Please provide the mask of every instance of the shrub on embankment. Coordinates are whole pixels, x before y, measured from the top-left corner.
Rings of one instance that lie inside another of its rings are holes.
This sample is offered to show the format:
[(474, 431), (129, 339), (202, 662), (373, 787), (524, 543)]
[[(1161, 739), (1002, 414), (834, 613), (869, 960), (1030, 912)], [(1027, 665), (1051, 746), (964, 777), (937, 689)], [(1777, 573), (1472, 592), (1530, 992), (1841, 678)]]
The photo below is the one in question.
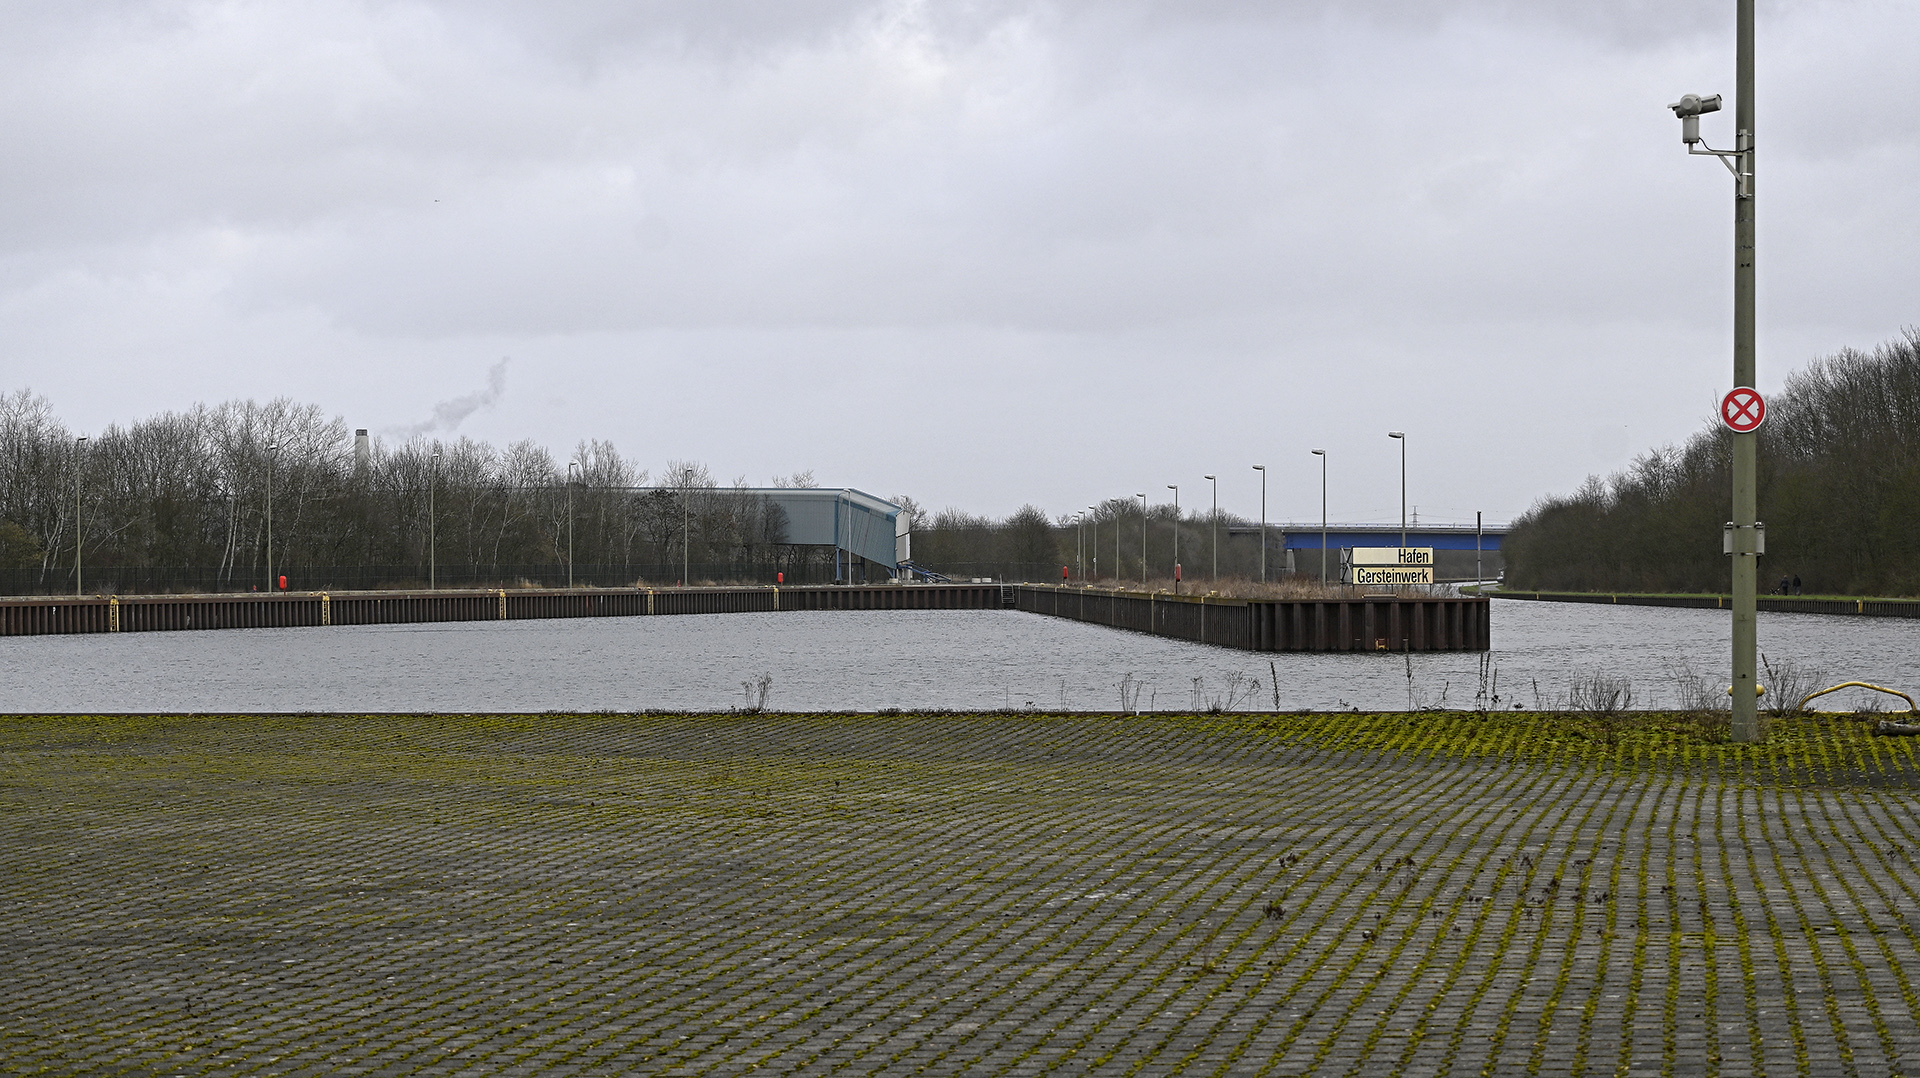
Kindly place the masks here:
[[(1796, 574), (1808, 594), (1920, 595), (1920, 456), (1920, 331), (1913, 330), (1867, 354), (1849, 349), (1809, 364), (1769, 401), (1769, 417), (1759, 436), (1758, 504), (1767, 528), (1767, 553), (1760, 562), (1763, 591)], [(1574, 493), (1543, 498), (1516, 522), (1504, 542), (1508, 580), (1514, 587), (1545, 590), (1683, 592), (1724, 590), (1728, 573), (1720, 539), (1730, 497), (1730, 436), (1717, 421), (1681, 445), (1652, 449), (1606, 481), (1595, 475)]]

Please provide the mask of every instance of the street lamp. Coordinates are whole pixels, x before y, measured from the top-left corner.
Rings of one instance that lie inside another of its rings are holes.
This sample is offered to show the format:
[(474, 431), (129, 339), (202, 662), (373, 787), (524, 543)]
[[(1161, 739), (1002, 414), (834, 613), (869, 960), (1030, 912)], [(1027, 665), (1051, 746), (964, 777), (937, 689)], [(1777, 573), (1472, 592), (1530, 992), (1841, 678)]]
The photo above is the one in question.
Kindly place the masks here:
[(436, 447), (430, 456), (429, 490), (429, 590), (437, 590), (437, 517), (435, 511), (435, 490), (437, 482), (438, 463), (441, 456), (440, 450)]
[(1085, 544), (1084, 514), (1077, 512), (1072, 516), (1076, 527), (1076, 553), (1074, 561), (1076, 571), (1084, 578)]
[(574, 586), (574, 550), (573, 537), (574, 523), (573, 500), (573, 488), (575, 480), (575, 471), (579, 466), (578, 461), (570, 460), (568, 464), (567, 491), (567, 532), (568, 536), (567, 551), (567, 587), (571, 590)]
[(1217, 550), (1218, 546), (1217, 537), (1218, 512), (1217, 507), (1217, 475), (1209, 474), (1204, 476), (1212, 485), (1212, 506), (1210, 521), (1212, 570), (1211, 568), (1212, 581), (1217, 585)]
[(1476, 571), (1475, 575), (1476, 593), (1482, 586), (1482, 544), (1483, 540), (1482, 525), (1482, 511), (1476, 510)]
[(1321, 458), (1323, 467), (1323, 484), (1322, 543), (1321, 547), (1322, 557), (1322, 584), (1324, 589), (1328, 585), (1327, 539), (1327, 450), (1316, 448), (1310, 452)]
[(1179, 487), (1175, 484), (1167, 484), (1168, 489), (1173, 491), (1173, 505), (1174, 509), (1172, 531), (1172, 556), (1174, 579), (1174, 593), (1179, 594), (1179, 582), (1178, 530), (1181, 522), (1179, 507)]
[[(692, 472), (690, 467), (683, 470), (683, 575), (681, 583), (683, 587), (690, 586), (690, 504)], [(850, 584), (851, 568), (849, 564), (848, 575)], [(836, 551), (836, 562), (840, 556)]]
[[(237, 490), (230, 488), (225, 492), (229, 502), (228, 531), (228, 541), (230, 550), (237, 523)], [(216, 573), (216, 589), (231, 583), (233, 574), (237, 569), (237, 557), (230, 560), (223, 559), (221, 571)]]
[(266, 495), (266, 563), (269, 591), (274, 591), (273, 540), (273, 520), (272, 516), (274, 468), (278, 446), (276, 441), (267, 447), (268, 463)]
[(1406, 478), (1406, 442), (1404, 432), (1390, 431), (1387, 436), (1400, 442), (1401, 456), (1401, 546), (1403, 550), (1407, 547)]
[[(1734, 293), (1733, 388), (1754, 388), (1756, 379), (1756, 330), (1755, 71), (1755, 17), (1753, 0), (1738, 0), (1736, 7), (1736, 80), (1734, 149), (1717, 151), (1705, 145), (1699, 134), (1699, 116), (1721, 109), (1721, 97), (1687, 94), (1670, 107), (1682, 124), (1682, 139), (1689, 153), (1719, 157), (1734, 177)], [(1758, 556), (1763, 552), (1763, 534), (1757, 512), (1757, 433), (1751, 430), (1731, 432), (1732, 514), (1726, 548), (1731, 557), (1732, 625), (1731, 637), (1732, 685), (1731, 733), (1735, 741), (1748, 742), (1761, 739), (1757, 713), (1756, 626)]]
[(1086, 508), (1087, 518), (1091, 525), (1090, 537), (1091, 541), (1088, 546), (1091, 556), (1091, 573), (1089, 577), (1089, 581), (1098, 579), (1098, 569), (1097, 508), (1091, 505)]
[(1261, 473), (1261, 525), (1260, 538), (1261, 542), (1260, 561), (1261, 580), (1263, 584), (1267, 582), (1267, 568), (1266, 564), (1267, 544), (1267, 517), (1266, 492), (1267, 480), (1266, 469), (1264, 465), (1253, 465), (1253, 469)]
[(1142, 525), (1141, 529), (1142, 541), (1142, 551), (1141, 555), (1142, 567), (1142, 582), (1143, 592), (1147, 587), (1147, 505), (1146, 494), (1137, 491), (1135, 496), (1141, 500), (1142, 510)]
[(82, 474), (85, 446), (88, 440), (86, 436), (79, 436), (76, 441), (75, 468), (75, 563), (76, 597), (82, 596), (82, 547), (83, 539), (81, 506)]

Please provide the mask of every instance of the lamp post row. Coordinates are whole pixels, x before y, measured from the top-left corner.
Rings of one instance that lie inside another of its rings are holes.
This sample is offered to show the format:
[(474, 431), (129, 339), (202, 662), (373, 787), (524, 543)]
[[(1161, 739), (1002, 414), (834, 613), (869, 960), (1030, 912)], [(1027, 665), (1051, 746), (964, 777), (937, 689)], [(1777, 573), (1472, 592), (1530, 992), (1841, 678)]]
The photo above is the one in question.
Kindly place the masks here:
[[(1321, 580), (1323, 587), (1329, 582), (1328, 450), (1314, 447), (1309, 453), (1320, 458), (1322, 467)], [(1409, 541), (1407, 486), (1407, 437), (1404, 431), (1388, 431), (1387, 436), (1400, 444), (1400, 546), (1405, 549)], [(1267, 564), (1268, 532), (1267, 507), (1267, 466), (1256, 464), (1251, 466), (1261, 476), (1260, 580), (1264, 583), (1269, 579)], [(1211, 577), (1218, 581), (1218, 479), (1216, 473), (1202, 476), (1210, 482), (1212, 498), (1209, 521), (1212, 547)], [(1097, 578), (1097, 506), (1088, 506), (1085, 511), (1076, 514), (1076, 521), (1082, 530), (1078, 540), (1080, 551), (1088, 550), (1083, 528), (1088, 520), (1094, 525), (1093, 576)], [(1137, 492), (1134, 497), (1141, 499), (1141, 536), (1142, 586), (1146, 587), (1148, 572), (1146, 553), (1148, 504), (1146, 494)], [(1179, 488), (1177, 484), (1166, 484), (1173, 493), (1173, 562), (1178, 573)], [(1115, 550), (1115, 571), (1117, 576), (1121, 557), (1119, 530), (1116, 521)], [(1076, 558), (1084, 571), (1085, 558), (1083, 553)]]

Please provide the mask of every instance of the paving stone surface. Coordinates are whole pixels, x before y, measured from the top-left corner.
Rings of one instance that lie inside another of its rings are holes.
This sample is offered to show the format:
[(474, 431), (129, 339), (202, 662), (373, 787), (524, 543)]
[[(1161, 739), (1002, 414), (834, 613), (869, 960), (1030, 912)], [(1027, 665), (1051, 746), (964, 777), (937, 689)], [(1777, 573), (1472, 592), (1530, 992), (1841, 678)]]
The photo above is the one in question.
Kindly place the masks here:
[(1920, 1068), (1920, 835), (1908, 760), (1817, 774), (1703, 766), (1605, 766), (1553, 756), (1355, 748), (1334, 736), (1340, 717), (753, 716), (313, 717), (9, 718), (0, 730), (0, 1073), (167, 1075), (853, 1075), (1889, 1074)]

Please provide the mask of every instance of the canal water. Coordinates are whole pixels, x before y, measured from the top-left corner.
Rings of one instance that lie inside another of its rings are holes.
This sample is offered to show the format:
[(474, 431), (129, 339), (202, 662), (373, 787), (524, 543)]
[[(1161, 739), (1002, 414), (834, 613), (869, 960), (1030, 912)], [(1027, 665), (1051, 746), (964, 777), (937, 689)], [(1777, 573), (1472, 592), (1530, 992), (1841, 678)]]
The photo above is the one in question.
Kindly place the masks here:
[[(1258, 654), (1193, 644), (1013, 611), (899, 611), (778, 613), (29, 637), (0, 640), (0, 712), (147, 712), (721, 710), (759, 703), (780, 710), (978, 709), (1101, 710), (1271, 709), (1317, 710), (1557, 706), (1584, 692), (1630, 690), (1635, 707), (1671, 706), (1727, 683), (1729, 616), (1726, 612), (1494, 600), (1490, 654)], [(1920, 691), (1920, 620), (1761, 613), (1760, 648), (1776, 668), (1789, 663), (1803, 681), (1863, 680)]]

